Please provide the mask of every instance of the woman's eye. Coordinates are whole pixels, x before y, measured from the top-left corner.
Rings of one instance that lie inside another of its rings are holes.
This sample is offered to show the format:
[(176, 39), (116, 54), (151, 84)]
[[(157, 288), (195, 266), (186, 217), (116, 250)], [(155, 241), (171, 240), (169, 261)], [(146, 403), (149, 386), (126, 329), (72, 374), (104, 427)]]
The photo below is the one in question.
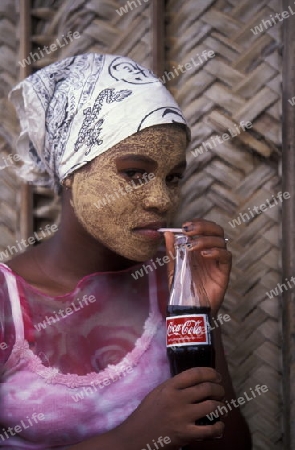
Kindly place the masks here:
[(180, 181), (183, 177), (183, 174), (179, 173), (175, 173), (177, 174), (172, 174), (167, 176), (166, 179), (167, 183), (174, 185), (178, 185)]
[(142, 178), (142, 175), (147, 172), (144, 171), (134, 170), (127, 170), (123, 172), (130, 178), (134, 179), (138, 179)]
[(124, 170), (121, 172), (126, 180), (134, 183), (141, 184), (148, 182), (148, 174), (146, 171), (146, 170), (135, 169), (131, 169), (129, 170)]

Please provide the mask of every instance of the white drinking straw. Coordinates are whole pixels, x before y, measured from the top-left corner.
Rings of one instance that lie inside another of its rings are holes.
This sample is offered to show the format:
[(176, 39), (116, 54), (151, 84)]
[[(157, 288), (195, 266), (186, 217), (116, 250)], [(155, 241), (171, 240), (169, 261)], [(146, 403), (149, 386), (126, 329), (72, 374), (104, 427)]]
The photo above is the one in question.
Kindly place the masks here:
[(157, 229), (157, 231), (162, 232), (171, 231), (169, 232), (179, 233), (183, 233), (183, 232), (182, 228), (161, 228)]
[[(159, 232), (165, 232), (167, 231), (175, 233), (183, 233), (183, 229), (181, 228), (160, 228), (156, 230)], [(228, 238), (224, 238), (225, 242), (228, 242), (229, 240)]]

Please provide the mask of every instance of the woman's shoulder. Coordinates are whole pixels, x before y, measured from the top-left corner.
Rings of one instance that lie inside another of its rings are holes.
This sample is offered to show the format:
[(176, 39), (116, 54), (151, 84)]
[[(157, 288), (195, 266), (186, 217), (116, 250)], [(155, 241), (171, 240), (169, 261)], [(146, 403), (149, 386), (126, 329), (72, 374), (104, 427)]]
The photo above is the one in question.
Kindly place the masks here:
[(23, 283), (29, 286), (36, 289), (41, 293), (52, 296), (64, 294), (60, 292), (63, 288), (57, 284), (55, 279), (50, 274), (46, 274), (46, 270), (42, 269), (41, 267), (45, 257), (43, 252), (39, 254), (42, 255), (36, 258), (35, 255), (38, 251), (35, 247), (13, 258), (6, 263), (9, 268), (22, 284)]

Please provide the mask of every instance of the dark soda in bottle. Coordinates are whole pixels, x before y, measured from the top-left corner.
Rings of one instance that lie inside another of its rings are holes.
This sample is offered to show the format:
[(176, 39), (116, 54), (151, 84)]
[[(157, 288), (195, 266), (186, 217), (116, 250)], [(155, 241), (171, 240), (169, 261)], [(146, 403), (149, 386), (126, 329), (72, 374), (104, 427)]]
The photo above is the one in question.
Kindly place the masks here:
[[(176, 255), (174, 276), (171, 288), (166, 320), (167, 330), (167, 337), (166, 342), (171, 374), (173, 376), (193, 367), (211, 367), (215, 368), (215, 352), (212, 338), (211, 325), (211, 313), (210, 304), (202, 282), (202, 276), (203, 272), (201, 255), (197, 251), (188, 252), (188, 238), (183, 235), (175, 235), (175, 242)], [(218, 419), (210, 420), (209, 418), (205, 417), (196, 421), (196, 425), (213, 425)]]
[[(205, 329), (210, 323), (210, 308), (205, 307), (168, 306), (167, 311), (170, 318), (178, 318), (182, 324), (182, 333), (188, 332), (188, 333), (197, 335), (193, 338), (198, 340), (197, 344), (194, 340), (190, 343), (188, 338), (184, 345), (180, 345), (176, 346), (172, 345), (167, 347), (167, 352), (170, 363), (171, 372), (174, 375), (194, 367), (215, 367), (215, 353), (211, 338), (211, 333), (209, 332), (207, 338)], [(171, 339), (174, 335), (172, 329), (176, 320), (174, 321), (170, 320), (168, 325), (167, 334), (169, 333), (169, 339), (172, 343)]]

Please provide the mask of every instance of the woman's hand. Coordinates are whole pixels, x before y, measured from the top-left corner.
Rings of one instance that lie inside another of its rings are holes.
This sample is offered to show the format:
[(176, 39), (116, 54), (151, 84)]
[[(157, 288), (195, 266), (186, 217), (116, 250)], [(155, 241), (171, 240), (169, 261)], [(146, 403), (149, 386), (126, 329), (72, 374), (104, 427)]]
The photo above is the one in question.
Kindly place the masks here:
[(157, 441), (159, 437), (168, 437), (170, 441), (166, 448), (171, 449), (201, 440), (220, 438), (223, 433), (224, 425), (222, 421), (204, 426), (195, 425), (195, 421), (216, 411), (218, 407), (224, 407), (223, 399), (225, 394), (224, 388), (220, 385), (221, 377), (214, 369), (202, 367), (190, 369), (179, 374), (159, 385), (146, 396), (136, 410), (116, 429), (118, 443), (126, 443), (126, 448), (146, 448), (147, 444), (153, 445), (153, 440)]
[[(213, 316), (218, 312), (224, 297), (228, 285), (230, 272), (231, 268), (232, 258), (231, 252), (226, 249), (226, 243), (224, 237), (224, 231), (220, 226), (213, 222), (201, 219), (194, 219), (190, 222), (183, 223), (183, 227), (188, 227), (183, 229), (185, 235), (189, 236), (192, 246), (188, 251), (198, 251), (202, 256), (202, 264), (203, 270), (202, 276), (203, 284), (209, 299)], [(174, 235), (170, 232), (165, 232), (165, 237), (167, 252), (175, 253), (174, 245)], [(171, 286), (174, 272), (175, 261), (172, 257), (168, 265), (168, 274), (169, 286)]]

